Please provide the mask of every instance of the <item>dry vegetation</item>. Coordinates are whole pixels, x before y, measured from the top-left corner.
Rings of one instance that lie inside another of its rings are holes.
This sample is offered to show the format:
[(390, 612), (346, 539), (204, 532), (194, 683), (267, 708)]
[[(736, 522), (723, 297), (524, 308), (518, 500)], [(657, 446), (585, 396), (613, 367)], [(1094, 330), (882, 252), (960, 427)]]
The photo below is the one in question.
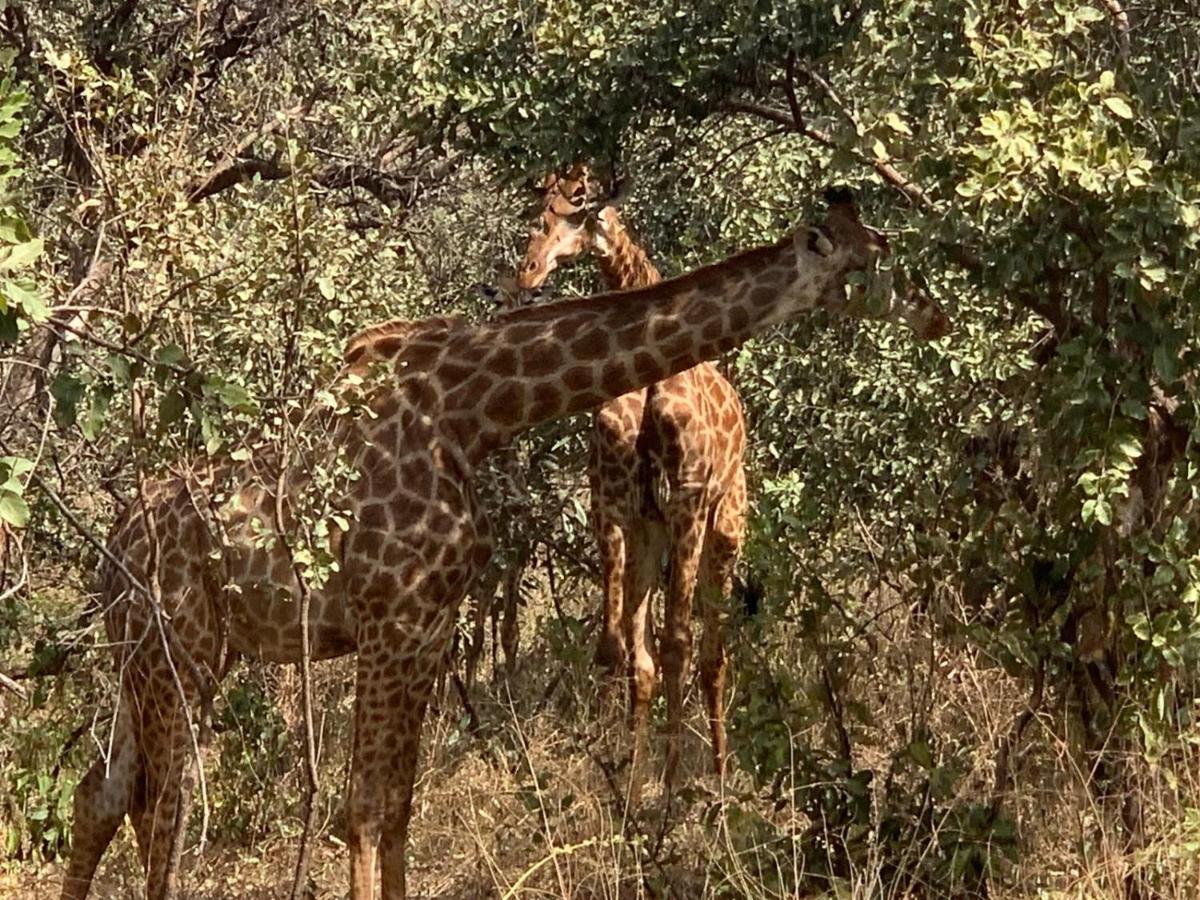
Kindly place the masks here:
[[(683, 767), (684, 786), (670, 806), (655, 778), (640, 809), (625, 809), (622, 790), (627, 747), (621, 710), (604, 702), (585, 658), (562, 640), (592, 617), (598, 592), (580, 579), (561, 587), (560, 608), (573, 618), (560, 622), (539, 572), (529, 574), (521, 642), (530, 649), (512, 674), (492, 670), (490, 645), (468, 710), (448, 680), (428, 724), (412, 829), (412, 891), (418, 897), (490, 898), (777, 897), (897, 898), (943, 896), (945, 883), (921, 885), (965, 844), (956, 810), (1002, 802), (1015, 830), (993, 832), (995, 846), (978, 848), (990, 868), (989, 897), (1121, 898), (1133, 873), (1151, 874), (1162, 897), (1190, 897), (1200, 888), (1199, 846), (1200, 760), (1193, 749), (1153, 765), (1126, 759), (1148, 817), (1150, 840), (1134, 853), (1126, 849), (1120, 819), (1127, 796), (1098, 797), (1092, 773), (1081, 768), (1078, 727), (1060, 704), (1043, 704), (1015, 737), (1031, 697), (969, 644), (940, 639), (936, 619), (877, 591), (863, 610), (871, 628), (856, 637), (831, 704), (819, 645), (801, 624), (804, 598), (768, 598), (780, 606), (768, 623), (743, 618), (734, 632), (731, 747), (743, 762), (755, 749), (794, 756), (765, 784), (744, 764), (735, 764), (723, 785), (707, 774), (706, 732), (694, 689)], [(296, 682), (293, 670), (245, 668), (232, 689), (272, 721), (264, 744), (262, 722), (238, 721), (227, 695), (209, 765), (215, 831), (202, 854), (194, 845), (186, 858), (186, 895), (200, 899), (278, 897), (289, 888), (300, 824)], [(319, 842), (309, 879), (314, 898), (344, 897), (346, 852), (341, 829), (354, 665), (344, 660), (317, 666), (324, 791)], [(861, 828), (823, 821), (812, 792), (843, 790), (833, 773), (823, 787), (796, 755), (835, 760), (848, 744), (854, 768), (885, 774), (893, 784), (871, 783), (863, 794)], [(103, 863), (95, 889), (99, 898), (140, 897), (141, 872), (128, 828)], [(4, 897), (32, 900), (58, 888), (58, 863), (7, 863), (0, 877)], [(746, 708), (758, 702), (779, 703), (774, 724), (786, 723), (786, 741), (754, 738), (764, 720)], [(881, 822), (898, 813), (924, 823), (889, 847), (878, 842)], [(796, 693), (774, 699), (757, 676), (782, 673)], [(1010, 748), (1008, 785), (998, 794), (996, 761)], [(912, 743), (933, 733), (938, 745), (912, 753)]]

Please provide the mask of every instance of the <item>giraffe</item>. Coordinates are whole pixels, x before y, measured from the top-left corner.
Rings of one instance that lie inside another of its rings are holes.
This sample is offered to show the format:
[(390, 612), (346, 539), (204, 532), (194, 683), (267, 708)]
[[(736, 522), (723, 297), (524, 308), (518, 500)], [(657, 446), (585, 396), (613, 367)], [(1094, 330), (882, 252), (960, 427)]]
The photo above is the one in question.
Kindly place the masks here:
[[(712, 362), (705, 361), (656, 383), (616, 398), (596, 409), (591, 437), (588, 469), (592, 500), (592, 518), (601, 563), (604, 605), (596, 662), (610, 674), (628, 670), (633, 741), (630, 793), (635, 800), (638, 792), (637, 762), (644, 758), (648, 713), (657, 677), (655, 655), (649, 639), (650, 600), (658, 578), (660, 553), (665, 545), (670, 558), (664, 624), (658, 647), (667, 702), (668, 736), (665, 782), (672, 784), (680, 752), (683, 697), (692, 650), (693, 601), (699, 604), (701, 616), (700, 678), (710, 730), (714, 772), (723, 777), (726, 757), (723, 698), (728, 661), (722, 631), (722, 613), (728, 609), (734, 568), (744, 539), (747, 499), (744, 462), (746, 429), (740, 397)], [(542, 183), (538, 217), (530, 231), (526, 253), (513, 284), (500, 286), (499, 298), (509, 305), (537, 298), (548, 276), (561, 264), (589, 252), (595, 257), (609, 291), (647, 287), (663, 280), (653, 264), (623, 226), (614, 196), (599, 197), (587, 166), (577, 163), (563, 176), (550, 172)], [(930, 307), (926, 329), (931, 337), (946, 327), (944, 316)]]
[[(726, 756), (723, 700), (727, 663), (720, 617), (730, 598), (733, 571), (744, 539), (747, 499), (744, 461), (746, 430), (740, 397), (712, 362), (705, 361), (661, 381), (616, 398), (596, 409), (591, 433), (588, 468), (592, 519), (602, 574), (603, 612), (595, 662), (610, 676), (628, 672), (633, 739), (631, 795), (635, 800), (639, 789), (638, 764), (645, 756), (646, 723), (658, 674), (651, 635), (651, 599), (659, 578), (659, 557), (666, 546), (669, 562), (664, 624), (658, 647), (668, 708), (667, 784), (673, 780), (681, 740), (683, 696), (692, 649), (693, 600), (699, 603), (702, 621), (700, 672), (711, 737), (714, 772), (723, 776)], [(558, 265), (589, 252), (597, 259), (606, 288), (615, 291), (652, 286), (663, 278), (622, 222), (613, 197), (599, 202), (588, 167), (577, 163), (563, 177), (551, 172), (542, 185), (541, 204), (514, 287), (501, 292), (511, 304), (540, 289)]]
[[(487, 456), (541, 422), (581, 412), (719, 355), (782, 321), (818, 307), (866, 316), (866, 291), (850, 273), (867, 271), (888, 246), (885, 237), (863, 224), (848, 194), (834, 192), (821, 225), (800, 227), (780, 241), (645, 289), (520, 308), (477, 324), (453, 317), (375, 325), (348, 342), (346, 376), (360, 402), (309, 422), (328, 457), (344, 459), (353, 472), (334, 504), (345, 512), (345, 530), (334, 529), (327, 548), (338, 567), (323, 584), (308, 586), (309, 617), (301, 622), (297, 598), (306, 594), (289, 549), (304, 491), (314, 486), (269, 453), (245, 461), (221, 460), (153, 482), (115, 521), (97, 578), (106, 624), (122, 677), (110, 755), (96, 761), (75, 792), (75, 842), (61, 896), (86, 897), (96, 865), (127, 812), (133, 824), (151, 900), (171, 896), (188, 808), (196, 718), (235, 654), (265, 661), (296, 661), (307, 632), (314, 659), (356, 652), (356, 694), (347, 817), (351, 898), (373, 900), (378, 885), (385, 900), (406, 896), (405, 853), (422, 721), (453, 631), (458, 605), (490, 555), (491, 532), (472, 488), (472, 472)], [(869, 313), (893, 318), (912, 316), (894, 297)]]

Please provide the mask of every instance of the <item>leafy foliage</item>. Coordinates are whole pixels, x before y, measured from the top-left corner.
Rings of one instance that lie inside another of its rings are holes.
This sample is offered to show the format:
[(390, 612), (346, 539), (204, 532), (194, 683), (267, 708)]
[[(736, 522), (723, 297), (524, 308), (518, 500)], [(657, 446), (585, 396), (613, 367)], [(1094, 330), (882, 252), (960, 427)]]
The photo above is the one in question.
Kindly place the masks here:
[[(520, 236), (521, 201), (511, 183), (580, 157), (634, 179), (624, 213), (664, 272), (678, 272), (779, 235), (833, 181), (857, 185), (869, 220), (888, 229), (898, 266), (952, 313), (955, 334), (928, 346), (891, 330), (815, 316), (744, 348), (729, 362), (751, 419), (754, 513), (744, 567), (766, 586), (761, 611), (732, 628), (738, 685), (731, 735), (743, 783), (724, 825), (738, 850), (715, 877), (732, 886), (750, 848), (769, 847), (756, 883), (787, 894), (790, 853), (827, 889), (884, 855), (887, 882), (964, 896), (1004, 877), (1035, 841), (1015, 828), (1022, 806), (1008, 793), (1014, 767), (1051, 706), (1098, 797), (1135, 797), (1130, 759), (1145, 759), (1177, 776), (1193, 742), (1200, 615), (1196, 366), (1200, 349), (1200, 31), (1195, 0), (1176, 0), (1124, 10), (1120, 3), (871, 0), (866, 3), (518, 0), (391, 4), (233, 2), (231, 19), (163, 3), (127, 4), (81, 16), (65, 0), (15, 12), (3, 27), (16, 79), (0, 86), (0, 331), (13, 413), (0, 428), (0, 520), (38, 537), (7, 556), (6, 574), (31, 559), (46, 573), (4, 597), (9, 606), (50, 607), (49, 580), (84, 594), (95, 550), (47, 494), (24, 489), (32, 458), (82, 524), (99, 534), (145, 473), (193, 456), (257, 453), (288, 438), (288, 421), (324, 389), (345, 335), (369, 320), (475, 308), (467, 287), (507, 270)], [(528, 479), (515, 500), (500, 483), (505, 565), (531, 542), (576, 576), (585, 571), (589, 542), (579, 490), (583, 439), (578, 424), (549, 427), (520, 448)], [(870, 668), (898, 633), (907, 642), (890, 672), (934, 684), (934, 647), (952, 647), (975, 678), (1011, 688), (989, 745), (934, 714), (931, 696), (882, 725)], [(221, 765), (240, 772), (281, 756), (281, 728), (261, 690), (238, 687), (222, 702), (248, 729)], [(535, 628), (546, 668), (583, 672), (591, 610), (580, 596)], [(1130, 847), (1151, 833), (1190, 835), (1183, 789), (1120, 818)], [(339, 512), (319, 504), (337, 464), (322, 460), (307, 530), (294, 548), (317, 580), (332, 561), (320, 552)], [(230, 833), (259, 834), (263, 807), (228, 803)], [(1, 763), (36, 788), (47, 761), (25, 749)], [(34, 643), (0, 624), (6, 669), (23, 665)], [(594, 269), (584, 264), (558, 279), (561, 291), (596, 286)], [(757, 796), (803, 812), (807, 827), (778, 823)], [(67, 615), (44, 625), (48, 647), (67, 629)], [(91, 691), (84, 672), (64, 676), (64, 690)], [(32, 842), (52, 851), (62, 832)]]

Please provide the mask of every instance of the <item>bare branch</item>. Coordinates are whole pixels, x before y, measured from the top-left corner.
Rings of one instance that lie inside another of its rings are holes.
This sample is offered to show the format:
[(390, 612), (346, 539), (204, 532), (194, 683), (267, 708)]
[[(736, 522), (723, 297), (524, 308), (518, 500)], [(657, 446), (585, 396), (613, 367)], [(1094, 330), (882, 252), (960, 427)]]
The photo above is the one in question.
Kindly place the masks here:
[(23, 687), (11, 678), (0, 671), (0, 686), (10, 691), (23, 700), (27, 699), (27, 695)]
[[(807, 124), (797, 127), (795, 118), (789, 113), (764, 104), (746, 101), (728, 101), (722, 107), (727, 112), (752, 115), (787, 127), (790, 131), (801, 134), (826, 147), (835, 148), (840, 146), (831, 134)], [(873, 157), (858, 149), (850, 149), (855, 156), (873, 167), (882, 178), (914, 203), (928, 209), (933, 208), (933, 204), (924, 190), (912, 182), (885, 158)]]
[(1117, 29), (1117, 38), (1120, 57), (1123, 62), (1128, 62), (1130, 47), (1130, 23), (1128, 15), (1119, 0), (1102, 0), (1102, 5), (1111, 16)]

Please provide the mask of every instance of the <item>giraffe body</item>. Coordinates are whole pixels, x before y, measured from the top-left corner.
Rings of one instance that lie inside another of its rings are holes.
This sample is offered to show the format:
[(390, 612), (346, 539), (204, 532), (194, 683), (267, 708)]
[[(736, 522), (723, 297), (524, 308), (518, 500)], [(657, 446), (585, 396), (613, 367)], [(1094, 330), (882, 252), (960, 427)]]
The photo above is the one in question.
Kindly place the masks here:
[[(392, 323), (368, 329), (350, 343), (345, 360), (362, 379), (367, 410), (320, 423), (325, 450), (346, 459), (355, 474), (335, 504), (348, 512), (349, 528), (329, 544), (340, 571), (313, 595), (314, 644), (322, 655), (357, 651), (356, 701), (348, 812), (351, 900), (373, 900), (378, 884), (385, 900), (405, 897), (405, 850), (422, 721), (463, 597), (490, 554), (490, 530), (472, 489), (473, 470), (484, 458), (536, 424), (592, 408), (711, 359), (784, 319), (818, 306), (854, 310), (846, 279), (887, 247), (881, 236), (861, 224), (853, 207), (839, 198), (821, 227), (804, 227), (779, 243), (643, 290), (530, 307), (475, 325), (454, 318)], [(112, 536), (98, 582), (121, 672), (122, 689), (111, 758), (93, 765), (75, 795), (75, 844), (62, 890), (65, 898), (85, 897), (97, 863), (127, 812), (133, 822), (152, 900), (170, 896), (191, 794), (192, 742), (203, 738), (207, 702), (235, 652), (280, 660), (294, 658), (299, 603), (283, 540), (293, 526), (290, 504), (306, 488), (302, 478), (281, 478), (267, 458), (258, 467), (220, 463), (156, 483), (120, 517)]]

